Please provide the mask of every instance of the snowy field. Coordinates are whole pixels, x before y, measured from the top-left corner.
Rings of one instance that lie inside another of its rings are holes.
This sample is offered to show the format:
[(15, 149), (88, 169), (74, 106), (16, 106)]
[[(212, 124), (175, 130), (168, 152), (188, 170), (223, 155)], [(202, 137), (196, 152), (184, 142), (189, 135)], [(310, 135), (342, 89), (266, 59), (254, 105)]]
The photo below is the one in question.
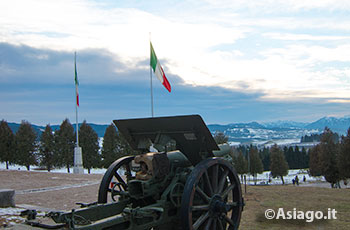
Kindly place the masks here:
[[(294, 170), (289, 170), (289, 174), (283, 178), (286, 184), (292, 184), (292, 180), (294, 179), (297, 174), (301, 185), (303, 182), (303, 178), (305, 175), (306, 183), (313, 182), (325, 182), (324, 178), (322, 177), (313, 177), (309, 176), (307, 170), (302, 169), (298, 169)], [(257, 183), (258, 185), (267, 184), (267, 183), (272, 185), (277, 184), (275, 185), (282, 184), (282, 182), (280, 178), (271, 178), (270, 183), (269, 180), (270, 171), (266, 171), (262, 173), (257, 175)], [(26, 167), (17, 165), (10, 165), (9, 168), (11, 170), (22, 170), (27, 171)], [(104, 174), (106, 170), (107, 169), (91, 169), (91, 174)], [(60, 169), (55, 169), (51, 170), (51, 172), (58, 173), (67, 173), (67, 169), (65, 168), (58, 168)], [(254, 183), (253, 178), (254, 177), (250, 175), (246, 175), (247, 180), (247, 184), (251, 184), (252, 186)], [(31, 171), (43, 172), (43, 173), (48, 171), (46, 170), (35, 170), (36, 166), (32, 166)], [(0, 169), (6, 169), (6, 165), (4, 163), (0, 163)], [(85, 168), (84, 173), (86, 174), (89, 172)], [(73, 172), (73, 168), (71, 168), (71, 173)]]
[[(9, 165), (9, 170), (21, 170), (25, 171), (28, 169), (24, 166), (14, 165)], [(92, 174), (103, 174), (105, 173), (107, 169), (91, 169), (90, 172)], [(58, 173), (67, 173), (67, 168), (56, 168), (54, 169), (53, 169), (49, 172)], [(30, 169), (30, 171), (43, 172), (47, 172), (47, 170), (34, 170), (39, 167), (35, 166), (31, 166)], [(6, 164), (4, 163), (0, 163), (0, 169), (6, 169)], [(87, 174), (88, 174), (88, 170), (86, 169), (84, 169), (84, 173)], [(72, 173), (73, 172), (73, 168), (74, 167), (70, 168), (70, 172)]]
[[(293, 184), (292, 180), (297, 176), (298, 176), (300, 185), (301, 184), (308, 184), (311, 182), (313, 183), (316, 182), (325, 182), (324, 178), (322, 177), (313, 177), (308, 174), (307, 170), (303, 169), (296, 169), (294, 170), (290, 170), (288, 171), (288, 175), (283, 177), (284, 179), (285, 184)], [(270, 171), (266, 171), (261, 174), (257, 174), (257, 184), (259, 185), (266, 184), (275, 185), (282, 184), (282, 182), (280, 178), (270, 178)], [(247, 179), (247, 184), (249, 184), (253, 185), (254, 183), (253, 176), (246, 175)], [(304, 183), (303, 181), (304, 176), (306, 180), (306, 182)], [(270, 183), (269, 179), (271, 179)]]

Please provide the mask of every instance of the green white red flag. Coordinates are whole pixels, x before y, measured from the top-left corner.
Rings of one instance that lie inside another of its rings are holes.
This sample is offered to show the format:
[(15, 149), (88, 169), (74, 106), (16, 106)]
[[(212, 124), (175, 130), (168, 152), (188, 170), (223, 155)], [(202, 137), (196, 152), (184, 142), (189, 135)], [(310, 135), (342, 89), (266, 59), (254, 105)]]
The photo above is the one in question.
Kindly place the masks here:
[(170, 92), (171, 92), (171, 87), (169, 82), (165, 75), (163, 70), (161, 66), (159, 61), (158, 60), (152, 45), (152, 43), (150, 43), (150, 51), (151, 49), (150, 58), (150, 64), (153, 70), (153, 71), (157, 77), (166, 89)]
[(79, 108), (79, 97), (78, 86), (79, 84), (77, 74), (76, 59), (76, 52), (75, 54), (75, 58), (74, 62), (75, 61), (74, 65), (75, 67), (75, 79), (76, 95), (76, 103)]

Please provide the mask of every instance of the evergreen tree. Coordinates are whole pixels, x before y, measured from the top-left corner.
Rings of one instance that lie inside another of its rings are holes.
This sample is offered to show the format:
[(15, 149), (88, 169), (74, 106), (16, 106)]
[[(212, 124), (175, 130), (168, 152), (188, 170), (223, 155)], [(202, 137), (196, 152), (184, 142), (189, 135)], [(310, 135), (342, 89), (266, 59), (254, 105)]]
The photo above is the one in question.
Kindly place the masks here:
[(305, 148), (303, 147), (302, 146), (301, 157), (301, 163), (300, 168), (306, 169), (304, 168), (309, 168), (309, 160), (307, 152)]
[(223, 144), (228, 142), (228, 137), (222, 132), (215, 132), (214, 136), (214, 140), (215, 140), (217, 144)]
[(88, 170), (89, 175), (90, 173), (91, 168), (95, 168), (99, 167), (100, 163), (100, 156), (98, 152), (99, 150), (98, 136), (96, 132), (92, 129), (92, 127), (87, 124), (85, 120), (80, 127), (79, 138), (79, 143), (82, 148), (83, 164), (84, 168), (85, 168), (89, 169)]
[(281, 179), (283, 184), (284, 184), (284, 181), (283, 176), (286, 176), (288, 173), (288, 164), (281, 149), (276, 145), (274, 145), (271, 149), (270, 162), (271, 160), (270, 167), (272, 177), (278, 177), (278, 175)]
[(233, 158), (233, 161), (237, 174), (239, 174), (241, 175), (241, 179), (243, 182), (243, 177), (242, 179), (243, 174), (249, 173), (248, 172), (248, 163), (244, 156), (242, 152), (239, 151), (237, 156)]
[(259, 151), (259, 154), (263, 164), (263, 169), (264, 171), (268, 171), (270, 167), (270, 149), (264, 147), (263, 149)]
[(337, 145), (335, 141), (337, 140), (334, 134), (330, 129), (326, 127), (321, 137), (320, 147), (321, 153), (321, 160), (322, 174), (325, 178), (327, 182), (331, 183), (332, 187), (334, 187), (334, 185), (339, 183), (340, 179), (340, 175), (337, 163), (338, 152), (339, 150)]
[(46, 169), (50, 172), (54, 165), (54, 147), (55, 149), (54, 135), (50, 125), (46, 125), (45, 130), (42, 134), (40, 140), (39, 156), (40, 160), (40, 164), (46, 167)]
[(316, 145), (311, 149), (309, 151), (309, 167), (310, 175), (313, 176), (321, 176), (322, 174), (321, 156), (321, 150), (320, 145)]
[(258, 151), (256, 147), (251, 146), (249, 152), (249, 162), (250, 168), (249, 172), (254, 176), (255, 180), (255, 183), (256, 185), (257, 175), (258, 174), (263, 172), (263, 165), (258, 153)]
[(341, 142), (340, 146), (340, 150), (338, 158), (338, 166), (340, 174), (340, 177), (343, 179), (350, 178), (350, 127), (347, 132), (347, 136), (343, 136)]
[(8, 124), (4, 119), (0, 123), (0, 162), (5, 162), (6, 164), (6, 169), (9, 169), (9, 164), (14, 163), (14, 146), (15, 148), (14, 141), (14, 135)]
[(103, 144), (101, 153), (102, 159), (102, 165), (104, 168), (108, 168), (114, 161), (118, 159), (118, 152), (119, 140), (117, 132), (115, 126), (112, 124), (107, 127), (107, 128), (104, 135)]
[(105, 132), (101, 154), (102, 158), (102, 166), (106, 168), (107, 168), (116, 160), (124, 156), (131, 155), (135, 155), (139, 153), (138, 151), (134, 151), (130, 146), (122, 135), (117, 132), (115, 127), (114, 124), (110, 124), (112, 125), (108, 126)]
[(16, 160), (15, 162), (20, 165), (22, 165), (26, 167), (29, 172), (30, 169), (30, 165), (34, 165), (37, 163), (36, 156), (37, 146), (36, 139), (37, 137), (35, 132), (30, 123), (26, 121), (22, 121), (22, 122), (15, 136), (16, 144)]
[(302, 168), (302, 153), (300, 151), (298, 146), (295, 146), (294, 152), (295, 160), (294, 165), (294, 169), (298, 169)]
[(297, 165), (297, 159), (296, 152), (292, 146), (291, 145), (288, 149), (286, 155), (285, 153), (285, 158), (290, 168), (290, 169), (294, 169), (298, 168)]
[(55, 132), (55, 156), (57, 156), (57, 158), (56, 162), (57, 166), (66, 166), (67, 168), (67, 172), (70, 173), (70, 168), (73, 164), (74, 156), (75, 138), (75, 134), (73, 126), (71, 124), (67, 118), (62, 122), (62, 123), (59, 130)]
[[(132, 155), (136, 156), (134, 155), (142, 154), (140, 153), (142, 152), (133, 150), (129, 144), (121, 133), (118, 133), (118, 136), (120, 140), (120, 149), (121, 153), (120, 158), (121, 156)], [(176, 147), (176, 143), (169, 142), (168, 145), (171, 149), (172, 146), (174, 146)]]

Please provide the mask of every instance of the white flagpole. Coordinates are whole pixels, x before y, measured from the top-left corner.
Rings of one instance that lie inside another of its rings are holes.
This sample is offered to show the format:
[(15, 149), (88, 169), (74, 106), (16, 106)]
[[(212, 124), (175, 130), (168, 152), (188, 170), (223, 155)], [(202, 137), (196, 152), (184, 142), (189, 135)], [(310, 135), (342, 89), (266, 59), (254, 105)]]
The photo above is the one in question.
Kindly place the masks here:
[[(153, 118), (154, 116), (154, 110), (153, 95), (153, 91), (152, 76), (152, 68), (151, 64), (150, 65), (150, 82), (151, 98), (151, 114)], [(150, 49), (150, 63), (151, 63), (151, 32), (149, 33)]]
[[(79, 136), (78, 131), (79, 133), (78, 122), (78, 94), (77, 96), (78, 89), (78, 85), (76, 82), (75, 87), (76, 85), (76, 90), (75, 94), (76, 98), (76, 105), (75, 103), (76, 111), (76, 147), (79, 147)], [(74, 61), (75, 65), (75, 75), (77, 71), (76, 66), (76, 51), (75, 54), (75, 63)], [(76, 75), (75, 77), (77, 77)]]
[(79, 147), (79, 140), (78, 135), (79, 137), (78, 131), (79, 133), (78, 120), (78, 81), (77, 77), (76, 58), (76, 51), (75, 54), (74, 59), (75, 77), (76, 95), (76, 146), (74, 149), (74, 162), (73, 173), (78, 174), (84, 174), (83, 162), (82, 157), (82, 149), (83, 148)]

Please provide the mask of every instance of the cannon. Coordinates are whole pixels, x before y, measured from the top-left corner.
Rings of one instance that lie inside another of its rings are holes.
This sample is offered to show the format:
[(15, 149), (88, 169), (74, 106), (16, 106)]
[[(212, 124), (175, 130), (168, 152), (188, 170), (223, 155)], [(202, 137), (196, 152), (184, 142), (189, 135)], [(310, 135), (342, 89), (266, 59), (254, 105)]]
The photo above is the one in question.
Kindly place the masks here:
[(55, 225), (47, 226), (34, 221), (27, 222), (36, 227), (80, 229), (161, 230), (194, 230), (201, 229), (206, 230), (227, 229), (231, 230), (238, 229), (244, 204), (241, 191), (241, 185), (232, 163), (222, 157), (231, 151), (228, 145), (217, 145), (206, 125), (199, 115), (190, 115), (188, 116), (180, 116), (117, 120), (113, 121), (119, 131), (134, 150), (141, 151), (139, 155), (122, 157), (111, 164), (105, 173), (100, 184), (97, 202), (89, 204), (84, 207), (68, 212), (51, 212), (47, 214), (54, 220)]

